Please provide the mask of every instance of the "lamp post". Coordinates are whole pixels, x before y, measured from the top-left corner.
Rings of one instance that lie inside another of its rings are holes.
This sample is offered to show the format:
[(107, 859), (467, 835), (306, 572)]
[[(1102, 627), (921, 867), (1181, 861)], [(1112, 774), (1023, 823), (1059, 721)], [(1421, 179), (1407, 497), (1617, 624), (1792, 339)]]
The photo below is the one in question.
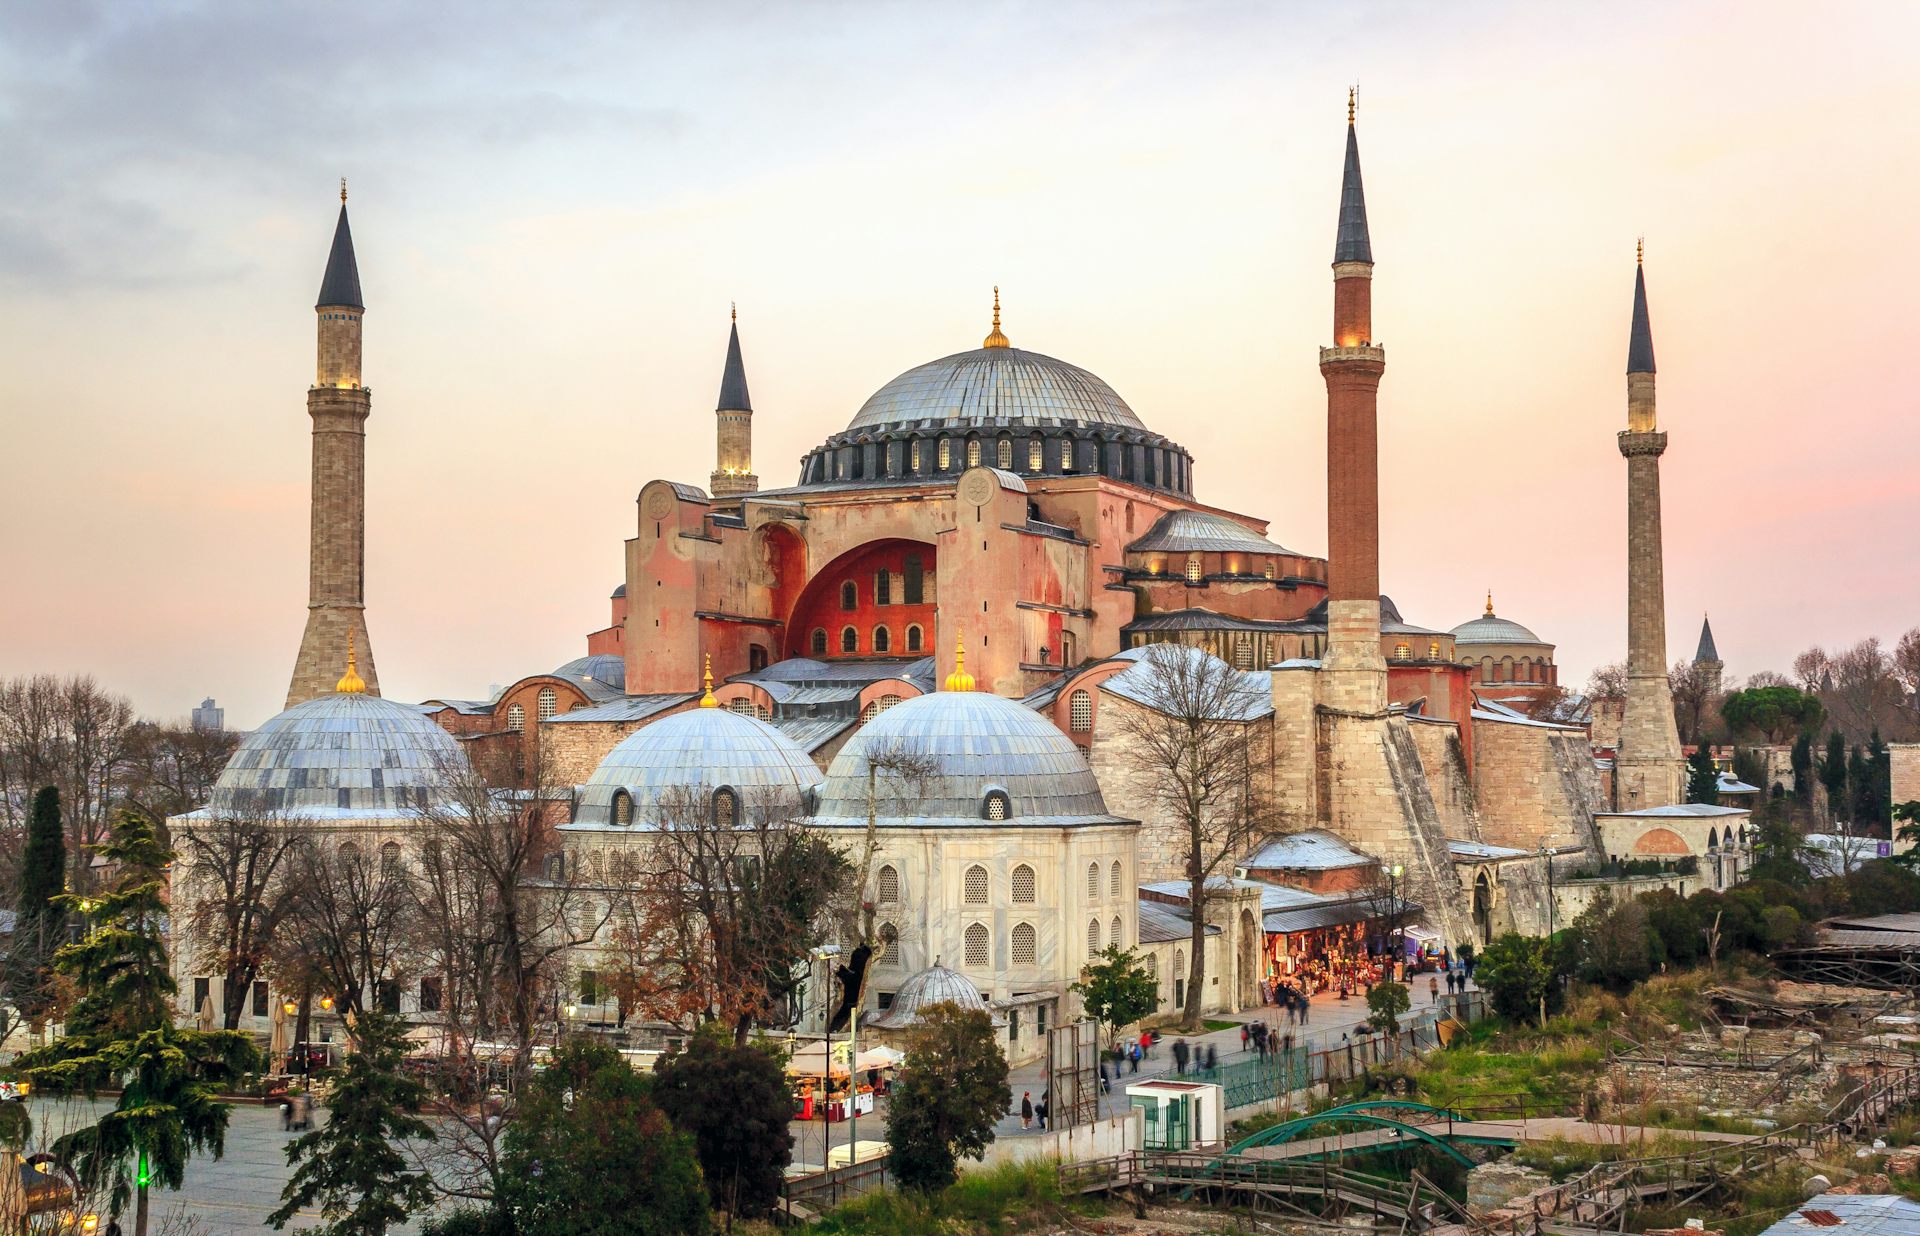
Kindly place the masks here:
[(1555, 900), (1553, 883), (1552, 852), (1543, 839), (1539, 846), (1538, 852), (1545, 868), (1548, 896), (1548, 937), (1550, 940), (1554, 932)]
[(1396, 863), (1390, 870), (1390, 935), (1396, 966), (1404, 965), (1404, 939), (1401, 920), (1403, 900), (1400, 893), (1400, 884), (1405, 874), (1405, 867)]

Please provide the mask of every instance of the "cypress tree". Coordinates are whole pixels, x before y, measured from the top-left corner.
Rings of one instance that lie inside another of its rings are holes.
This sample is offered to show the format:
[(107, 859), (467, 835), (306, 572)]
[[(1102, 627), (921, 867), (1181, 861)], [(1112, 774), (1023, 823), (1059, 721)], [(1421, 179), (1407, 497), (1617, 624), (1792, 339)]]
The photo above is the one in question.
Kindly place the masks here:
[(1718, 800), (1718, 776), (1710, 751), (1706, 746), (1700, 745), (1688, 760), (1687, 789), (1687, 802), (1699, 804), (1715, 804)]
[(1811, 808), (1813, 801), (1813, 789), (1815, 778), (1811, 731), (1803, 731), (1796, 739), (1791, 752), (1791, 766), (1794, 777), (1794, 797), (1797, 803), (1806, 808)]
[(23, 851), (16, 906), (16, 963), (10, 984), (15, 1005), (36, 1022), (48, 1011), (50, 984), (52, 954), (65, 942), (66, 909), (59, 899), (65, 890), (65, 839), (57, 786), (46, 786), (36, 792)]
[(1847, 784), (1846, 747), (1844, 736), (1836, 729), (1829, 732), (1824, 755), (1819, 766), (1819, 776), (1827, 794), (1827, 809), (1829, 818), (1837, 818), (1848, 809)]

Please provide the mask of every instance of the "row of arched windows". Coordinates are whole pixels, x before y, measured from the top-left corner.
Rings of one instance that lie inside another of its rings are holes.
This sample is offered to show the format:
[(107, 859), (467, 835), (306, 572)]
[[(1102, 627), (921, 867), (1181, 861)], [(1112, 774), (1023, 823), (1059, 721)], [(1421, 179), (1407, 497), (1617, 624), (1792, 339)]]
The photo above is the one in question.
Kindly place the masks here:
[[(969, 866), (963, 874), (963, 904), (974, 905), (989, 905), (991, 893), (991, 877), (986, 865), (976, 863)], [(1009, 892), (1012, 904), (1034, 904), (1037, 900), (1037, 874), (1033, 865), (1023, 862), (1015, 865), (1009, 876)], [(899, 870), (892, 863), (883, 863), (876, 874), (876, 902), (882, 905), (898, 903), (902, 897)], [(1105, 872), (1108, 895), (1114, 899), (1121, 899), (1124, 888), (1124, 869), (1120, 860), (1113, 860)], [(1102, 865), (1097, 861), (1089, 864), (1087, 871), (1087, 892), (1090, 900), (1098, 900), (1102, 884)], [(1002, 796), (1000, 791), (989, 791), (989, 800)], [(1003, 818), (992, 815), (990, 805), (988, 818)]]
[[(737, 822), (739, 801), (737, 792), (731, 787), (721, 787), (713, 792), (709, 806), (709, 820), (714, 827), (731, 827)], [(634, 804), (630, 792), (623, 788), (615, 791), (612, 802), (612, 820), (615, 825), (628, 826), (634, 822)]]
[[(400, 875), (401, 846), (397, 842), (387, 841), (380, 848), (380, 875), (384, 878), (392, 878)], [(343, 861), (351, 863), (358, 859), (361, 847), (351, 839), (340, 843), (336, 850)]]
[(1051, 451), (1043, 434), (1020, 439), (1003, 433), (990, 439), (977, 436), (894, 439), (823, 446), (809, 456), (803, 468), (806, 482), (947, 474), (987, 463), (1004, 470), (1043, 474), (1098, 474), (1187, 493), (1191, 488), (1191, 461), (1184, 451), (1170, 443), (1111, 441), (1099, 436), (1057, 437)]
[[(877, 655), (893, 652), (893, 634), (885, 624), (874, 627), (869, 637), (869, 650)], [(861, 650), (860, 634), (855, 626), (847, 625), (841, 629), (839, 637), (839, 652), (843, 654), (858, 654)], [(911, 653), (924, 652), (924, 632), (919, 624), (910, 624), (905, 631), (904, 651)], [(829, 636), (825, 628), (816, 628), (811, 635), (811, 656), (826, 657), (829, 652)]]
[[(553, 718), (557, 711), (557, 693), (552, 686), (540, 688), (536, 698), (536, 713), (538, 721), (546, 721)], [(524, 731), (525, 711), (521, 704), (514, 703), (507, 709), (507, 731), (516, 733)]]
[(1506, 682), (1544, 684), (1552, 681), (1551, 672), (1552, 663), (1546, 658), (1525, 657), (1521, 658), (1503, 657), (1497, 661), (1489, 657), (1482, 657), (1480, 664), (1480, 680), (1487, 683)]
[[(1098, 919), (1093, 919), (1088, 922), (1087, 935), (1087, 945), (1089, 956), (1098, 953), (1101, 948), (1101, 926)], [(1113, 947), (1124, 948), (1124, 923), (1122, 917), (1115, 915), (1111, 921), (1109, 941)]]

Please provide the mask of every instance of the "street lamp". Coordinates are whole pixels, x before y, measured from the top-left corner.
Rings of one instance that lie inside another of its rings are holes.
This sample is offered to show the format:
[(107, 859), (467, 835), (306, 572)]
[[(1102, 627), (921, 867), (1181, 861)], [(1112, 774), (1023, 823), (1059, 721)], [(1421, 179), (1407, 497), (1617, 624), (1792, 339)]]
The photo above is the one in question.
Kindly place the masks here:
[(1545, 869), (1548, 895), (1548, 939), (1554, 934), (1554, 926), (1555, 904), (1553, 884), (1553, 871), (1551, 863), (1552, 853), (1543, 838), (1539, 846), (1538, 852)]
[(1390, 870), (1390, 919), (1395, 965), (1404, 964), (1405, 958), (1401, 919), (1402, 915), (1402, 898), (1399, 891), (1400, 883), (1406, 873), (1402, 864), (1395, 864)]

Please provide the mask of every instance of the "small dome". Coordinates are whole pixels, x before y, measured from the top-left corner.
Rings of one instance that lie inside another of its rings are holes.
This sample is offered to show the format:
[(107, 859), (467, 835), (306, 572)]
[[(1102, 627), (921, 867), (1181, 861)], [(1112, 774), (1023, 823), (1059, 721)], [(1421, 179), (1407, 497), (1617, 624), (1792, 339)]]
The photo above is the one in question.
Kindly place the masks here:
[(937, 963), (931, 967), (908, 977), (896, 992), (890, 1009), (870, 1017), (863, 1023), (870, 1028), (898, 1030), (907, 1028), (919, 1022), (921, 1010), (934, 1004), (951, 1003), (965, 1009), (975, 1009), (992, 1015), (989, 1005), (978, 989), (967, 978)]
[(700, 802), (723, 787), (735, 790), (742, 811), (749, 814), (771, 803), (786, 809), (805, 810), (811, 792), (823, 781), (817, 765), (798, 744), (768, 723), (721, 708), (696, 708), (667, 716), (627, 736), (604, 758), (580, 793), (576, 823), (613, 824), (615, 795), (623, 789), (633, 800), (633, 821), (647, 823), (664, 795), (680, 793)]
[(868, 399), (847, 427), (853, 431), (922, 423), (961, 424), (1002, 421), (1027, 424), (1055, 421), (1142, 429), (1146, 428), (1124, 401), (1099, 377), (1081, 368), (1041, 354), (996, 345), (956, 354), (912, 368), (889, 382)]
[(1545, 646), (1545, 642), (1529, 629), (1518, 623), (1490, 613), (1452, 628), (1456, 647), (1466, 645), (1503, 644), (1532, 644)]
[(590, 679), (617, 692), (624, 692), (625, 663), (623, 657), (610, 654), (599, 654), (576, 658), (553, 671), (554, 676), (568, 679), (575, 682)]
[(988, 693), (948, 690), (911, 698), (879, 714), (857, 731), (834, 759), (821, 792), (819, 822), (830, 825), (864, 824), (867, 817), (868, 752), (894, 749), (931, 756), (935, 770), (922, 782), (883, 773), (879, 779), (879, 817), (907, 825), (927, 820), (986, 821), (986, 795), (993, 790), (1007, 796), (1007, 819), (1017, 824), (1110, 819), (1100, 789), (1079, 747), (1045, 717), (1015, 701)]
[(243, 740), (211, 791), (209, 809), (215, 813), (358, 817), (414, 811), (429, 807), (448, 777), (467, 770), (467, 759), (453, 738), (416, 707), (361, 693), (336, 693), (305, 701), (270, 719)]

